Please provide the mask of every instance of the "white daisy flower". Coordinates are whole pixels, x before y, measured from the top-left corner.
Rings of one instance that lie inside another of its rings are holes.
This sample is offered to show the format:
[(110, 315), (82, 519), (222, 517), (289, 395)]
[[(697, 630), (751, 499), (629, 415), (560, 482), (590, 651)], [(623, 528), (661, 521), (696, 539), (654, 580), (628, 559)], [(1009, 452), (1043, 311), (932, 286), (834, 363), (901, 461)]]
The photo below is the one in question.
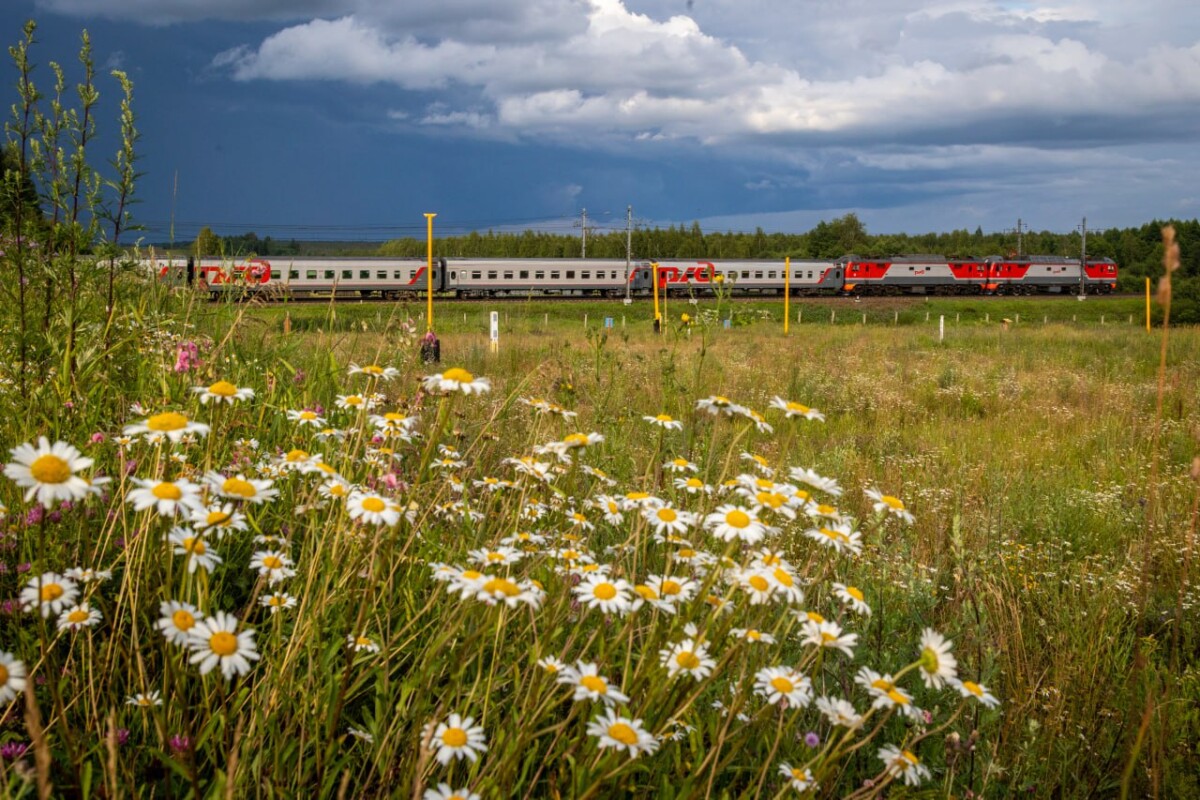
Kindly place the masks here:
[(598, 746), (602, 749), (610, 747), (628, 751), (631, 758), (635, 758), (644, 753), (648, 754), (656, 751), (659, 746), (658, 740), (643, 727), (642, 720), (620, 716), (613, 708), (609, 708), (587, 725), (587, 733), (599, 739)]
[(904, 503), (899, 498), (889, 495), (885, 495), (874, 489), (870, 488), (864, 490), (869, 499), (873, 501), (873, 511), (898, 517), (907, 524), (911, 524), (915, 521), (913, 515), (907, 511)]
[(681, 421), (676, 420), (670, 416), (665, 414), (660, 414), (653, 416), (642, 416), (645, 421), (653, 425), (658, 426), (666, 430), (682, 430), (683, 425)]
[(610, 685), (606, 678), (598, 674), (598, 665), (577, 661), (574, 667), (567, 667), (560, 673), (556, 683), (574, 685), (573, 699), (577, 701), (590, 700), (598, 700), (607, 705), (619, 703), (627, 703), (629, 698), (624, 694)]
[(932, 629), (926, 628), (921, 635), (919, 660), (920, 672), (927, 688), (942, 689), (947, 681), (957, 677), (957, 661), (955, 656), (950, 653), (954, 643)]
[(231, 532), (248, 530), (248, 525), (245, 515), (237, 511), (232, 503), (226, 503), (197, 508), (191, 514), (190, 520), (194, 529), (209, 535), (215, 535), (218, 540), (222, 539)]
[(693, 639), (686, 639), (681, 642), (659, 651), (660, 663), (667, 669), (669, 678), (674, 678), (682, 674), (697, 680), (701, 680), (710, 676), (716, 665), (716, 660), (710, 657), (706, 645), (698, 644)]
[(259, 605), (269, 609), (272, 616), (282, 610), (290, 609), (296, 606), (297, 602), (296, 598), (289, 593), (277, 591), (264, 596), (259, 599)]
[(401, 515), (399, 506), (378, 494), (354, 491), (347, 501), (346, 507), (350, 518), (365, 524), (384, 525), (392, 527), (398, 524)]
[(961, 681), (956, 678), (951, 678), (946, 680), (950, 685), (959, 691), (963, 698), (972, 698), (983, 704), (985, 707), (992, 708), (998, 707), (1000, 702), (984, 685), (968, 681)]
[(259, 575), (268, 579), (268, 584), (272, 586), (295, 575), (291, 558), (287, 553), (279, 550), (266, 550), (254, 552), (248, 568), (257, 570)]
[(802, 625), (802, 643), (815, 646), (839, 650), (849, 657), (853, 658), (853, 648), (857, 643), (858, 634), (843, 634), (841, 627), (837, 623), (826, 621), (820, 623), (809, 620)]
[(431, 788), (426, 790), (423, 795), (423, 800), (481, 800), (481, 796), (473, 792), (466, 788), (452, 788), (450, 784), (442, 782), (435, 788)]
[(438, 723), (430, 735), (431, 722), (426, 728), (422, 740), (430, 740), (430, 745), (436, 749), (436, 760), (444, 766), (452, 759), (466, 759), (474, 763), (480, 754), (487, 751), (486, 736), (482, 727), (473, 725), (474, 717), (461, 718), (459, 714), (451, 714), (446, 722)]
[(422, 383), (425, 390), (432, 393), (436, 392), (450, 394), (461, 392), (466, 395), (487, 393), (492, 388), (489, 379), (482, 377), (476, 377), (464, 369), (460, 368), (452, 368), (442, 373), (428, 376), (423, 379)]
[(782, 762), (779, 766), (779, 770), (780, 774), (787, 778), (790, 786), (798, 792), (807, 792), (815, 789), (817, 785), (811, 770), (807, 768), (793, 767), (790, 763)]
[(792, 707), (806, 707), (812, 700), (812, 684), (808, 677), (795, 671), (789, 665), (780, 667), (769, 667), (759, 670), (755, 677), (755, 693), (766, 698), (768, 703), (779, 704), (785, 701)]
[(217, 472), (210, 472), (205, 475), (205, 479), (212, 491), (222, 497), (254, 504), (261, 504), (276, 497), (279, 493), (278, 489), (273, 488), (273, 481), (266, 479), (251, 479), (240, 473), (232, 477), (227, 477)]
[(163, 702), (161, 696), (161, 691), (156, 690), (146, 693), (140, 693), (126, 697), (126, 704), (140, 708), (148, 708), (162, 706)]
[(78, 588), (71, 579), (53, 572), (49, 572), (30, 578), (21, 592), (19, 598), (23, 609), (27, 611), (39, 610), (43, 618), (59, 614), (67, 607), (73, 605), (78, 595)]
[(39, 437), (37, 446), (30, 444), (23, 444), (9, 450), (14, 461), (5, 465), (4, 474), (26, 490), (23, 501), (28, 502), (35, 497), (47, 509), (60, 501), (75, 501), (87, 496), (91, 483), (75, 473), (92, 466), (93, 459), (85, 457), (72, 445), (59, 441), (51, 445), (46, 437)]
[(0, 651), (0, 704), (6, 705), (23, 693), (26, 687), (26, 669), (25, 664), (11, 653), (6, 651)]
[(204, 505), (200, 497), (201, 487), (185, 479), (172, 481), (132, 478), (132, 482), (139, 488), (128, 491), (125, 501), (131, 503), (137, 512), (153, 508), (159, 516), (172, 517), (181, 514), (189, 515)]
[(706, 515), (703, 526), (708, 529), (718, 538), (726, 542), (736, 540), (753, 545), (765, 537), (768, 531), (768, 527), (755, 517), (750, 510), (727, 504), (718, 507), (714, 512)]
[(91, 607), (86, 601), (63, 611), (59, 616), (57, 623), (58, 631), (70, 631), (74, 632), (86, 627), (93, 627), (101, 621), (102, 617), (100, 611)]
[(606, 614), (622, 615), (631, 610), (630, 586), (624, 579), (612, 579), (602, 574), (589, 576), (571, 590), (588, 608), (597, 609)]
[(930, 770), (922, 764), (917, 756), (909, 750), (903, 750), (893, 745), (886, 745), (878, 750), (877, 755), (884, 763), (887, 773), (894, 778), (903, 778), (906, 785), (915, 786), (930, 778)]
[(789, 419), (800, 418), (824, 422), (825, 418), (824, 414), (817, 410), (796, 402), (785, 400), (778, 396), (774, 396), (770, 403), (770, 407), (785, 411), (785, 417)]
[(204, 619), (204, 615), (192, 604), (179, 601), (166, 601), (160, 604), (160, 619), (155, 624), (167, 639), (174, 644), (185, 646), (190, 640), (190, 636), (196, 625)]
[(173, 554), (185, 556), (188, 572), (193, 575), (198, 568), (202, 568), (206, 573), (212, 572), (216, 565), (222, 562), (221, 558), (204, 540), (203, 536), (199, 532), (180, 527), (175, 527), (168, 534), (166, 538), (173, 546)]
[(250, 662), (260, 659), (254, 642), (255, 630), (249, 629), (238, 632), (238, 619), (227, 612), (219, 611), (197, 623), (190, 633), (189, 646), (193, 651), (190, 663), (200, 665), (200, 671), (203, 676), (219, 665), (222, 673), (227, 681), (238, 675), (248, 673), (251, 668)]
[(858, 714), (854, 706), (845, 699), (828, 696), (821, 696), (816, 698), (815, 703), (816, 708), (824, 715), (831, 725), (855, 729), (862, 724), (862, 716)]
[(399, 376), (400, 372), (397, 368), (389, 366), (384, 368), (375, 364), (360, 366), (352, 362), (349, 367), (349, 375), (361, 374), (365, 375), (369, 378), (381, 379), (385, 381), (389, 381)]
[(194, 438), (206, 436), (210, 430), (208, 425), (189, 420), (185, 415), (177, 412), (167, 412), (151, 416), (142, 422), (124, 427), (124, 433), (129, 436), (142, 435), (147, 442), (160, 442), (164, 437), (174, 443), (179, 443), (186, 436)]
[(203, 405), (213, 400), (217, 405), (223, 402), (231, 405), (238, 401), (251, 400), (255, 395), (254, 390), (246, 387), (240, 388), (228, 381), (220, 380), (211, 385), (193, 387), (192, 392), (200, 395), (200, 400)]

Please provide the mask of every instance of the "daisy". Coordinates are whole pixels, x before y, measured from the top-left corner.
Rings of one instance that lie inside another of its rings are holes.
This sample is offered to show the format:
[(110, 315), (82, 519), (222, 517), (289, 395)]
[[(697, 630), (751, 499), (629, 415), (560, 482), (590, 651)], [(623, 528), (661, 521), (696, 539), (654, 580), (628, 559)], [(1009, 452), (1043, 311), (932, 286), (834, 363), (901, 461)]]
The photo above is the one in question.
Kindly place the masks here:
[(947, 681), (957, 677), (957, 659), (950, 653), (954, 643), (932, 629), (926, 627), (921, 636), (919, 663), (921, 675), (927, 688), (942, 689)]
[(167, 541), (174, 545), (173, 554), (186, 556), (188, 574), (194, 574), (197, 568), (202, 568), (206, 573), (212, 571), (222, 560), (216, 552), (210, 549), (203, 539), (200, 533), (181, 527), (175, 527), (167, 534)]
[(866, 604), (863, 592), (858, 588), (835, 582), (833, 584), (834, 594), (855, 613), (866, 616), (871, 616), (871, 611), (870, 606)]
[(675, 479), (673, 483), (676, 489), (682, 490), (692, 495), (699, 494), (703, 494), (707, 495), (712, 493), (712, 487), (706, 484), (700, 479), (694, 476), (685, 478), (681, 477)]
[(423, 800), (481, 800), (480, 795), (465, 788), (453, 789), (450, 784), (440, 782), (436, 788), (427, 789), (423, 795)]
[(806, 530), (804, 535), (822, 545), (830, 548), (839, 553), (848, 552), (854, 555), (860, 554), (862, 549), (861, 534), (857, 531), (852, 530), (849, 523), (833, 523), (829, 525)]
[(619, 703), (627, 703), (629, 698), (624, 694), (610, 685), (606, 678), (598, 674), (598, 665), (577, 661), (574, 667), (568, 667), (564, 669), (557, 679), (557, 683), (570, 685), (574, 685), (573, 699), (577, 701), (590, 700), (599, 700), (608, 705)]
[(207, 387), (201, 386), (193, 387), (192, 392), (199, 395), (202, 405), (214, 400), (217, 404), (224, 402), (231, 405), (238, 401), (249, 400), (255, 396), (254, 390), (246, 387), (240, 388), (225, 380), (220, 380)]
[(194, 529), (200, 532), (214, 533), (218, 540), (222, 539), (229, 533), (233, 531), (244, 531), (248, 529), (245, 515), (235, 510), (232, 503), (225, 503), (199, 508), (192, 511), (190, 520)]
[(548, 656), (537, 660), (536, 665), (548, 673), (554, 675), (558, 674), (570, 668), (566, 664), (556, 657)]
[(296, 597), (284, 592), (275, 592), (264, 596), (259, 599), (259, 605), (268, 609), (273, 616), (281, 610), (292, 609), (297, 603)]
[(903, 778), (906, 785), (917, 786), (924, 780), (930, 778), (930, 770), (920, 762), (919, 758), (909, 750), (903, 750), (893, 745), (886, 745), (878, 750), (877, 756), (884, 762), (886, 772), (893, 778)]
[(698, 466), (682, 457), (677, 457), (663, 464), (663, 468), (671, 472), (680, 473), (696, 473), (698, 470)]
[(823, 477), (811, 469), (793, 467), (789, 471), (789, 476), (794, 480), (805, 484), (836, 497), (841, 496), (843, 490), (835, 479)]
[(738, 577), (738, 584), (750, 597), (751, 605), (758, 605), (771, 602), (774, 587), (772, 582), (764, 573), (753, 571), (742, 571)]
[(682, 422), (674, 419), (670, 416), (665, 414), (660, 414), (655, 416), (643, 416), (643, 419), (650, 424), (658, 426), (666, 430), (682, 430)]
[(189, 514), (203, 506), (200, 496), (201, 487), (184, 478), (173, 482), (134, 478), (131, 481), (139, 487), (128, 492), (126, 496), (126, 502), (132, 503), (136, 511), (142, 511), (153, 507), (159, 515), (165, 517), (173, 517), (179, 514)]
[(775, 566), (766, 568), (766, 572), (777, 594), (781, 594), (787, 603), (799, 604), (804, 602), (804, 591), (799, 585), (799, 580), (789, 565), (779, 564)]
[(665, 505), (655, 508), (645, 508), (642, 512), (643, 517), (653, 526), (656, 534), (663, 535), (670, 533), (681, 534), (696, 523), (696, 515), (685, 511), (680, 511)]
[(101, 621), (102, 616), (99, 610), (91, 608), (89, 603), (86, 601), (62, 612), (59, 616), (57, 624), (58, 631), (77, 631), (85, 627), (93, 627)]
[(368, 731), (352, 726), (348, 726), (346, 733), (355, 738), (370, 744), (374, 744), (374, 736)]
[(382, 367), (374, 364), (363, 366), (351, 363), (349, 367), (349, 375), (363, 374), (371, 378), (389, 381), (397, 377), (400, 373), (398, 369), (394, 367)]
[(249, 565), (250, 569), (256, 569), (259, 575), (268, 578), (268, 584), (273, 585), (294, 576), (293, 562), (285, 552), (276, 550), (255, 551)]
[(192, 632), (198, 623), (204, 619), (204, 615), (194, 606), (188, 603), (179, 601), (167, 601), (160, 604), (160, 618), (156, 624), (168, 641), (181, 646), (188, 644)]
[(770, 465), (769, 461), (764, 457), (760, 455), (748, 452), (741, 452), (741, 459), (753, 462), (758, 469), (765, 475), (770, 476), (774, 474), (774, 470)]
[(897, 686), (892, 675), (888, 674), (883, 675), (863, 666), (856, 675), (855, 682), (864, 687), (869, 695), (873, 697), (872, 708), (881, 708), (888, 709), (897, 708), (905, 715), (911, 718), (916, 716), (919, 712), (913, 703), (911, 695), (905, 690)]
[(209, 433), (209, 426), (198, 422), (191, 421), (183, 414), (176, 412), (167, 412), (151, 416), (142, 422), (124, 427), (124, 433), (129, 436), (143, 434), (146, 441), (151, 442), (160, 442), (164, 437), (175, 443), (179, 443), (186, 435), (203, 437)]
[(764, 668), (756, 672), (755, 693), (766, 698), (768, 703), (779, 704), (785, 701), (792, 707), (806, 707), (811, 700), (811, 682), (808, 677), (794, 671), (790, 666)]
[(779, 766), (779, 770), (780, 774), (787, 778), (790, 786), (799, 792), (805, 792), (816, 789), (817, 784), (812, 774), (810, 769), (795, 767), (786, 762), (782, 762)]
[(227, 681), (252, 669), (250, 662), (260, 659), (254, 641), (255, 632), (250, 628), (237, 633), (238, 623), (237, 617), (225, 612), (220, 611), (196, 623), (190, 634), (189, 647), (194, 651), (189, 662), (200, 665), (200, 674), (205, 675), (217, 665)]
[(309, 426), (319, 428), (323, 428), (326, 424), (326, 420), (314, 411), (306, 409), (301, 410), (287, 410), (286, 415), (288, 420), (297, 423), (298, 426)]
[(760, 413), (748, 407), (741, 407), (739, 413), (752, 421), (759, 432), (769, 434), (773, 433), (773, 428)]
[(48, 510), (58, 501), (75, 501), (87, 496), (90, 483), (74, 473), (92, 466), (93, 459), (85, 457), (73, 446), (60, 441), (51, 445), (46, 437), (39, 437), (37, 446), (30, 444), (23, 444), (9, 450), (14, 461), (5, 465), (4, 474), (26, 490), (23, 501), (27, 502), (35, 497)]
[(853, 658), (853, 648), (856, 644), (858, 634), (843, 634), (841, 627), (835, 622), (815, 622), (810, 620), (804, 623), (801, 630), (803, 644), (810, 644), (819, 648), (828, 648), (840, 650), (849, 657)]
[(429, 731), (433, 724), (428, 725), (423, 739), (430, 741), (432, 746), (437, 748), (436, 759), (440, 764), (445, 765), (452, 759), (467, 759), (472, 762), (476, 761), (479, 755), (487, 750), (486, 737), (482, 726), (473, 726), (474, 717), (463, 718), (456, 714), (451, 714), (446, 722), (438, 723), (431, 736)]
[(852, 704), (841, 698), (826, 696), (816, 697), (815, 704), (816, 708), (824, 715), (831, 725), (855, 729), (861, 725), (862, 719)]
[(233, 477), (227, 477), (217, 472), (210, 472), (205, 475), (206, 481), (214, 492), (223, 497), (255, 504), (261, 504), (276, 497), (279, 493), (278, 489), (273, 488), (273, 481), (262, 479), (249, 479), (240, 473)]
[(799, 403), (785, 400), (778, 396), (774, 396), (770, 403), (770, 407), (785, 411), (786, 419), (791, 419), (799, 417), (806, 419), (824, 422), (826, 417), (819, 411)]
[(379, 644), (369, 637), (361, 635), (357, 636), (353, 635), (347, 635), (347, 644), (355, 653), (359, 652), (380, 653), (380, 648)]
[(426, 392), (451, 394), (460, 392), (466, 395), (487, 393), (491, 388), (490, 380), (484, 377), (475, 377), (469, 372), (461, 368), (452, 368), (442, 373), (428, 376), (421, 381)]
[(111, 579), (112, 575), (112, 570), (97, 570), (90, 568), (74, 567), (65, 571), (64, 576), (73, 580), (84, 583), (99, 583)]
[(624, 579), (610, 579), (604, 575), (590, 575), (572, 590), (579, 600), (590, 608), (597, 609), (606, 614), (617, 614), (622, 615), (628, 612), (631, 606), (630, 586)]
[(721, 415), (730, 416), (742, 412), (742, 407), (734, 403), (726, 397), (718, 395), (714, 395), (707, 398), (697, 401), (696, 408), (707, 412), (712, 415)]
[(712, 532), (714, 536), (724, 541), (738, 540), (751, 545), (761, 540), (767, 534), (767, 527), (753, 515), (752, 511), (727, 504), (718, 507), (715, 512), (705, 516), (704, 526)]
[(733, 628), (730, 632), (734, 637), (753, 643), (758, 643), (773, 644), (777, 641), (773, 635), (754, 629)]
[(390, 527), (397, 525), (400, 518), (400, 507), (381, 496), (355, 491), (350, 495), (346, 505), (347, 511), (351, 519), (367, 524), (386, 525)]
[(999, 706), (1000, 702), (984, 685), (968, 681), (961, 681), (956, 678), (946, 679), (950, 685), (958, 690), (964, 698), (973, 698), (982, 703), (985, 707), (992, 708)]
[(13, 654), (6, 651), (0, 651), (0, 704), (7, 704), (16, 698), (19, 694), (23, 693), (26, 687), (26, 668), (23, 662), (15, 658)]
[(155, 689), (154, 691), (127, 696), (126, 701), (126, 705), (142, 708), (148, 708), (162, 706), (161, 692)]
[(707, 647), (690, 639), (686, 639), (681, 642), (659, 651), (660, 663), (668, 670), (668, 677), (675, 678), (682, 673), (696, 680), (701, 680), (710, 676), (717, 662), (709, 656)]
[(659, 746), (659, 741), (643, 727), (642, 720), (619, 716), (614, 709), (609, 708), (587, 725), (587, 734), (599, 738), (598, 747), (602, 749), (611, 747), (627, 751), (632, 759), (643, 753), (654, 753)]
[(692, 599), (699, 590), (699, 582), (683, 576), (666, 576), (650, 575), (647, 579), (647, 585), (666, 601), (670, 603), (684, 603)]
[(337, 395), (335, 401), (335, 406), (340, 409), (345, 410), (372, 410), (375, 404), (372, 398), (354, 394), (349, 395)]
[(503, 602), (510, 608), (514, 608), (523, 602), (535, 609), (540, 606), (543, 594), (540, 588), (532, 582), (528, 581), (515, 582), (507, 578), (495, 576), (485, 576), (478, 588), (477, 598), (489, 605), (495, 605), (499, 602)]
[(353, 490), (353, 485), (341, 477), (333, 477), (323, 482), (318, 488), (318, 492), (323, 498), (340, 500), (348, 498)]
[(913, 515), (907, 511), (904, 503), (894, 496), (882, 494), (876, 490), (868, 488), (864, 490), (869, 499), (873, 501), (873, 510), (878, 513), (890, 514), (898, 517), (907, 524), (911, 524), (915, 521)]
[(73, 605), (78, 595), (77, 586), (71, 579), (53, 572), (48, 572), (30, 579), (22, 590), (19, 598), (23, 609), (27, 611), (39, 610), (43, 618), (47, 618), (52, 614), (58, 615), (67, 607)]

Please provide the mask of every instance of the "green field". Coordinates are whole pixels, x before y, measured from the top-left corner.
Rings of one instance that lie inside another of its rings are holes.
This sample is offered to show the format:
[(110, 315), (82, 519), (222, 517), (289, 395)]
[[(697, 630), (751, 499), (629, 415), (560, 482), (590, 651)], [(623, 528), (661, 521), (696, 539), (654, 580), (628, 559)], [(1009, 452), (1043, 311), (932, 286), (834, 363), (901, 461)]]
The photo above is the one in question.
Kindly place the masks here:
[[(1199, 334), (1171, 329), (1159, 384), (1160, 331), (1144, 332), (1137, 299), (797, 302), (788, 335), (781, 328), (782, 302), (669, 304), (663, 335), (651, 333), (649, 303), (438, 303), (443, 365), (489, 379), (490, 392), (467, 395), (422, 390), (418, 345), (424, 305), (208, 305), (183, 295), (139, 294), (106, 355), (81, 355), (74, 383), (55, 369), (38, 385), (5, 384), (5, 440), (13, 447), (43, 435), (75, 445), (96, 463), (77, 472), (113, 478), (79, 501), (37, 512), (14, 480), (5, 479), (5, 597), (27, 594), (32, 612), (0, 616), (12, 715), (0, 742), (29, 749), (0, 763), (9, 795), (33, 797), (41, 779), (64, 793), (158, 796), (418, 796), (443, 784), (487, 796), (788, 796), (811, 779), (813, 796), (1189, 796), (1198, 792), (1198, 597), (1192, 575)], [(137, 478), (146, 488), (190, 478), (206, 510), (195, 523), (135, 508)], [(36, 578), (65, 587), (101, 619), (72, 630)], [(225, 653), (220, 631), (244, 634), (237, 650), (259, 658), (201, 672), (206, 655)], [(216, 626), (170, 642), (172, 600)], [(165, 431), (180, 423), (171, 411), (212, 430), (153, 444), (138, 422)], [(193, 386), (229, 393), (220, 380), (256, 393), (231, 405), (201, 402)], [(710, 415), (696, 403), (717, 394), (759, 414)], [(825, 421), (787, 418), (772, 397), (819, 409)], [(864, 489), (876, 489), (916, 519), (876, 510)], [(12, 681), (11, 658), (30, 674), (28, 709)], [(337, 398), (374, 394), (376, 409), (337, 408)], [(487, 344), (487, 312), (502, 315), (499, 352)], [(63, 579), (69, 568), (111, 571), (103, 582)], [(350, 364), (395, 367), (394, 379), (350, 372)], [(205, 523), (231, 511), (244, 531)], [(677, 431), (644, 420), (662, 414), (682, 424)], [(988, 709), (971, 692), (991, 692), (1000, 707)]]

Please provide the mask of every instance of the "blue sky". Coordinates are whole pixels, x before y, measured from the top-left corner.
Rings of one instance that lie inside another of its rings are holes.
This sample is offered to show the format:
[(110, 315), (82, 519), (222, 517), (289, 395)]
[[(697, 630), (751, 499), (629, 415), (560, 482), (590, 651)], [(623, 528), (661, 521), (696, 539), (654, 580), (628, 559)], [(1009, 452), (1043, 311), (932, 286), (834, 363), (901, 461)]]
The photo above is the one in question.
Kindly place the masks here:
[[(627, 204), (642, 224), (700, 221), (706, 229), (799, 231), (852, 210), (876, 233), (1011, 228), (1019, 217), (1035, 229), (1070, 230), (1085, 215), (1091, 228), (1200, 214), (1200, 16), (1184, 1), (1050, 0), (1043, 2), (864, 0), (5, 0), (0, 14), (11, 45), (28, 16), (40, 23), (35, 61), (73, 65), (81, 28), (90, 30), (100, 68), (124, 68), (133, 80), (142, 135), (138, 215), (154, 240), (165, 239), (173, 208), (177, 239), (190, 239), (204, 223), (225, 234), (251, 230), (281, 238), (383, 238), (424, 232), (423, 211), (437, 212), (439, 232), (527, 226), (567, 230), (585, 206), (593, 223), (622, 228)], [(116, 120), (117, 87), (105, 82), (102, 113)]]

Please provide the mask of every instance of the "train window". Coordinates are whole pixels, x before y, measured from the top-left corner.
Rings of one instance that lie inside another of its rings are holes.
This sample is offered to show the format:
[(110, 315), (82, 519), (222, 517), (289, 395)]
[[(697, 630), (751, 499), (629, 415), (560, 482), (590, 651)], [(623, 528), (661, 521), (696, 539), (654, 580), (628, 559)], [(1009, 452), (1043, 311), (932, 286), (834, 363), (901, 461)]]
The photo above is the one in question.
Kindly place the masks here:
[(413, 270), (409, 270), (408, 273), (408, 277), (410, 281), (415, 279), (417, 273)]
[(551, 280), (558, 280), (560, 277), (560, 273), (557, 271), (551, 271), (550, 276)]
[(488, 280), (495, 280), (497, 277), (497, 271), (488, 271), (487, 276)]
[(757, 279), (761, 279), (763, 276), (763, 272), (761, 271), (755, 271), (754, 276)]
[(346, 280), (352, 280), (353, 273), (352, 270), (344, 269), (341, 272), (341, 279)]
[(452, 271), (450, 275), (450, 279), (453, 281), (457, 281), (457, 275), (456, 271)]
[(813, 277), (813, 273), (811, 270), (807, 272), (807, 277), (808, 279), (812, 279)]
[(402, 279), (402, 271), (398, 270), (394, 270), (396, 271), (393, 271), (393, 279), (398, 280)]
[(299, 278), (299, 274), (298, 270), (289, 270), (288, 275), (289, 280), (295, 280)]
[(566, 278), (569, 279), (574, 279), (575, 277), (575, 271), (571, 270), (570, 271), (566, 271)]
[(590, 272), (588, 271), (582, 271), (580, 275), (581, 279), (584, 280), (590, 280)]
[(617, 279), (618, 276), (616, 271), (612, 271), (611, 274), (611, 279)]
[(482, 275), (481, 271), (471, 271), (471, 277), (473, 280), (477, 280), (481, 279)]
[(387, 274), (386, 270), (378, 270), (376, 273), (376, 278), (379, 280), (387, 280)]
[(742, 271), (741, 276), (744, 279), (749, 279), (750, 277), (750, 272), (748, 271)]
[(525, 280), (523, 279), (528, 279), (530, 273), (526, 270), (520, 270), (519, 275), (520, 279)]
[(776, 271), (771, 270), (768, 274), (769, 279), (775, 279), (776, 277)]
[(306, 270), (306, 274), (305, 276), (307, 280), (313, 280), (317, 279), (317, 270)]
[(546, 274), (542, 271), (535, 271), (535, 280), (544, 280)]
[(370, 274), (369, 270), (359, 270), (359, 279), (364, 280), (370, 280)]
[(334, 277), (334, 270), (325, 270), (322, 277), (326, 280), (332, 280)]
[(512, 280), (514, 275), (513, 271), (504, 271), (503, 276), (504, 280)]
[(280, 270), (274, 270), (274, 269), (270, 271), (270, 280), (279, 280), (281, 276)]

